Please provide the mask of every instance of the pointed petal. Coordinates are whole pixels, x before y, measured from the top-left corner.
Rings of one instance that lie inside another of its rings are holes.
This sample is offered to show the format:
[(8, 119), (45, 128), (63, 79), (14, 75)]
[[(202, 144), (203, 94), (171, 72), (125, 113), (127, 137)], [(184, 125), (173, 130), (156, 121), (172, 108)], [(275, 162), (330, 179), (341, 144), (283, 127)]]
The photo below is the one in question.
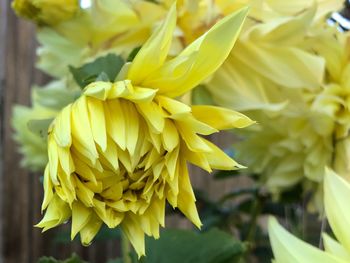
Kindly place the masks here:
[(136, 105), (139, 113), (143, 116), (149, 125), (154, 131), (156, 133), (160, 133), (163, 131), (164, 127), (164, 118), (162, 112), (160, 108), (156, 103), (152, 102), (147, 102), (149, 103), (140, 103)]
[(50, 177), (53, 183), (53, 184), (57, 185), (59, 184), (58, 179), (58, 163), (59, 165), (58, 152), (57, 145), (53, 137), (53, 136), (50, 135), (48, 138), (48, 151), (49, 167), (49, 171)]
[(160, 106), (168, 112), (171, 118), (175, 119), (180, 118), (184, 116), (189, 114), (191, 111), (191, 107), (175, 99), (172, 99), (165, 96), (157, 96), (157, 100)]
[(87, 100), (86, 96), (81, 96), (72, 106), (72, 134), (74, 135), (74, 139), (78, 141), (91, 155), (93, 159), (93, 163), (98, 157), (98, 155), (92, 133), (87, 105)]
[(59, 146), (64, 147), (68, 147), (70, 146), (72, 141), (71, 136), (71, 104), (70, 104), (63, 109), (57, 117), (55, 121), (54, 136), (56, 141)]
[(92, 130), (92, 134), (95, 141), (101, 148), (104, 152), (107, 146), (107, 140), (106, 127), (104, 111), (103, 105), (101, 101), (96, 99), (91, 98), (87, 98), (87, 103), (90, 116), (90, 123)]
[(205, 139), (197, 135), (191, 128), (187, 123), (180, 122), (176, 122), (176, 125), (179, 132), (181, 136), (180, 135), (181, 138), (186, 144), (189, 149), (194, 152), (209, 152), (212, 150), (211, 149), (205, 141)]
[(42, 211), (45, 210), (51, 201), (54, 195), (53, 190), (53, 186), (50, 178), (49, 171), (49, 165), (46, 165), (44, 173), (44, 179), (43, 183), (44, 191), (44, 197), (41, 209)]
[(75, 168), (71, 155), (70, 151), (68, 147), (62, 148), (64, 147), (58, 147), (57, 150), (59, 158), (60, 165), (63, 170), (67, 176), (74, 172)]
[(107, 147), (105, 151), (101, 153), (100, 157), (100, 159), (102, 155), (109, 163), (114, 169), (116, 171), (119, 169), (118, 154), (117, 146), (116, 145), (112, 139), (108, 138), (107, 143)]
[(205, 153), (198, 152), (194, 152), (189, 149), (185, 143), (182, 143), (181, 148), (181, 155), (189, 162), (201, 168), (210, 173), (212, 170), (209, 163), (207, 158), (206, 157)]
[(218, 147), (214, 144), (209, 141), (202, 138), (202, 139), (208, 146), (211, 150), (211, 151), (204, 153), (205, 156), (211, 168), (223, 170), (233, 170), (242, 168), (246, 168), (245, 167), (239, 164), (227, 155)]
[(89, 208), (88, 208), (78, 201), (77, 202), (73, 202), (72, 207), (72, 217), (71, 236), (71, 240), (73, 240), (76, 235), (81, 229), (85, 227), (85, 226), (88, 222), (93, 212), (93, 210)]
[(145, 243), (144, 232), (140, 226), (139, 222), (135, 220), (134, 216), (130, 215), (128, 215), (125, 219), (122, 224), (122, 229), (127, 236), (135, 250), (138, 255), (139, 258), (144, 255), (145, 255)]
[(244, 115), (238, 112), (228, 109), (219, 107), (211, 106), (200, 105), (196, 106), (192, 106), (192, 113), (194, 117), (200, 121), (205, 123), (214, 128), (221, 130), (235, 128), (243, 128), (248, 126), (254, 123), (251, 119)]
[(323, 238), (325, 249), (327, 252), (345, 260), (348, 262), (350, 262), (350, 253), (339, 243), (328, 235), (324, 233), (322, 236)]
[(327, 168), (325, 177), (324, 186), (324, 195), (325, 209), (328, 220), (335, 235), (340, 242), (346, 249), (348, 251), (350, 251), (350, 237), (348, 234), (348, 227), (350, 224), (350, 212), (348, 204), (348, 200), (350, 200), (350, 184), (337, 174), (331, 170)]
[(61, 224), (68, 220), (71, 215), (71, 211), (69, 205), (61, 199), (55, 194), (48, 206), (48, 207), (43, 218), (36, 226), (37, 227), (43, 228), (43, 231), (45, 231)]
[(162, 137), (162, 142), (164, 149), (170, 152), (179, 144), (179, 135), (175, 125), (174, 124), (172, 120), (166, 119), (165, 120), (164, 131), (161, 133)]
[(126, 140), (126, 147), (131, 156), (135, 155), (134, 154), (139, 137), (139, 115), (133, 104), (127, 101), (123, 100), (121, 102), (121, 106), (123, 110), (124, 115), (128, 117), (125, 118)]
[(125, 137), (126, 139), (125, 132), (126, 134), (125, 127), (125, 117), (122, 110), (119, 99), (113, 99), (115, 100), (110, 100), (105, 103), (104, 106), (104, 110), (106, 118), (107, 133), (122, 150), (126, 150), (126, 142)]
[(84, 227), (84, 228), (80, 230), (80, 235), (82, 244), (86, 246), (90, 244), (92, 240), (95, 236), (101, 227), (102, 226), (102, 222), (100, 218), (94, 213), (93, 213), (89, 221)]
[(160, 68), (148, 76), (143, 83), (144, 86), (148, 87), (159, 88), (159, 94), (164, 94), (170, 97), (175, 97), (181, 95), (195, 87), (217, 70), (221, 65), (229, 54), (238, 36), (247, 13), (249, 9), (245, 8), (237, 12), (224, 18), (211, 28), (208, 32), (191, 44), (175, 58), (167, 62)]
[(287, 231), (281, 226), (279, 224), (275, 218), (271, 217), (269, 220), (269, 234), (270, 240), (275, 258), (275, 263), (305, 263), (309, 262), (326, 263), (346, 263), (342, 260), (326, 252), (320, 250), (295, 237)]
[(130, 66), (128, 74), (128, 79), (132, 80), (133, 84), (141, 84), (146, 77), (151, 73), (159, 68), (164, 62), (168, 54), (172, 39), (176, 23), (176, 6), (177, 5), (173, 4), (169, 11), (168, 15), (163, 23), (152, 35), (147, 42), (143, 45), (141, 49), (136, 56)]
[(103, 101), (107, 99), (109, 95), (110, 90), (112, 89), (113, 85), (112, 83), (108, 82), (97, 81), (97, 82), (90, 83), (89, 85), (85, 87), (84, 91), (84, 95), (98, 99)]
[(179, 184), (179, 191), (178, 196), (177, 205), (181, 212), (195, 225), (199, 228), (201, 228), (202, 224), (200, 219), (198, 213), (195, 203), (196, 200), (193, 191), (188, 172), (188, 169), (186, 164), (183, 160), (180, 165)]

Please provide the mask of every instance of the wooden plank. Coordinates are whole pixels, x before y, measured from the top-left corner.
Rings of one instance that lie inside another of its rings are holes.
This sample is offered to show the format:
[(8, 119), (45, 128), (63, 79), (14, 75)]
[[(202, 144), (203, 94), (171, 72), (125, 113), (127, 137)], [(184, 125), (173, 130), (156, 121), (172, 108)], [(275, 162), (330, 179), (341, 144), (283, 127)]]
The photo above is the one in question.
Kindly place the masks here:
[[(3, 169), (3, 163), (4, 153), (3, 149), (4, 127), (3, 104), (4, 100), (5, 68), (5, 41), (0, 41), (0, 115), (1, 113), (0, 120), (0, 193), (3, 193), (4, 189), (4, 185), (3, 180), (4, 176)], [(3, 0), (0, 4), (0, 39), (5, 39), (7, 22), (6, 15), (6, 11), (8, 2)], [(0, 263), (4, 262), (3, 252), (4, 250), (4, 236), (3, 223), (3, 219), (5, 215), (3, 210), (4, 202), (3, 198), (0, 198)]]
[(30, 73), (32, 59), (32, 55), (29, 49), (32, 45), (31, 32), (30, 24), (17, 20), (13, 14), (8, 1), (6, 11), (7, 23), (5, 43), (5, 61), (6, 65), (5, 72), (5, 88), (3, 91), (4, 104), (3, 109), (4, 140), (2, 146), (5, 153), (4, 157), (3, 176), (4, 189), (2, 199), (4, 203), (4, 210), (5, 218), (3, 219), (4, 233), (5, 238), (4, 243), (4, 254), (5, 262), (31, 262), (29, 251), (30, 236), (28, 222), (29, 218), (28, 213), (29, 202), (28, 195), (29, 174), (18, 166), (20, 158), (16, 151), (16, 147), (12, 139), (11, 118), (12, 106), (16, 103), (29, 104), (29, 93), (32, 74)]

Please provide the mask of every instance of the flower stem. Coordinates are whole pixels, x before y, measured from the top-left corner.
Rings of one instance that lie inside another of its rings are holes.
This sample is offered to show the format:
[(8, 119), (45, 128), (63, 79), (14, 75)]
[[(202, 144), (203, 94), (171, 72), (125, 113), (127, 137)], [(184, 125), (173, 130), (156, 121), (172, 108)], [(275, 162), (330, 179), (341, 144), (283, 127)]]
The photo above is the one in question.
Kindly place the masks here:
[(121, 247), (122, 253), (123, 263), (132, 263), (132, 261), (130, 255), (130, 244), (128, 239), (125, 233), (122, 230), (121, 239)]

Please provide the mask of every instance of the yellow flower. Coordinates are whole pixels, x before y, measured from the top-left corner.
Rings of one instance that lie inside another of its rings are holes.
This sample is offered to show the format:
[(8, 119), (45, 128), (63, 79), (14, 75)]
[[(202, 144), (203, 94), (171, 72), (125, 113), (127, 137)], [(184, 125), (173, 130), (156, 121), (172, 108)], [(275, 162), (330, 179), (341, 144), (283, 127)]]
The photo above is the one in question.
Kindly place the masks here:
[[(319, 16), (326, 13), (326, 5), (322, 5), (317, 10), (313, 5), (296, 16), (275, 18), (250, 27), (242, 33), (233, 51), (225, 62), (206, 85), (216, 104), (240, 111), (257, 121), (259, 125), (243, 131), (239, 133), (246, 138), (238, 147), (238, 159), (252, 171), (261, 175), (262, 182), (277, 196), (281, 192), (299, 183), (303, 185), (304, 190), (315, 192), (315, 197), (321, 193), (320, 184), (324, 180), (324, 166), (330, 166), (343, 176), (350, 176), (350, 168), (346, 161), (350, 156), (350, 146), (345, 137), (349, 134), (350, 107), (350, 86), (348, 80), (350, 76), (348, 35), (340, 33), (324, 24), (327, 18)], [(323, 202), (313, 203), (319, 208)], [(335, 9), (327, 9), (329, 13)]]
[(159, 226), (164, 226), (164, 211), (166, 200), (174, 207), (178, 207), (197, 227), (202, 226), (195, 205), (195, 199), (188, 174), (187, 161), (210, 171), (214, 169), (238, 169), (239, 165), (213, 144), (200, 136), (214, 133), (221, 129), (240, 128), (250, 125), (252, 120), (234, 111), (212, 106), (188, 106), (174, 99), (193, 88), (212, 73), (220, 66), (231, 50), (239, 32), (247, 11), (242, 10), (225, 18), (177, 56), (167, 61), (167, 57), (176, 23), (176, 13), (174, 5), (164, 22), (143, 46), (120, 80), (113, 83), (105, 82), (94, 82), (85, 88), (83, 94), (77, 101), (63, 109), (51, 125), (48, 137), (49, 162), (45, 170), (44, 181), (45, 195), (42, 208), (47, 210), (45, 216), (38, 225), (46, 230), (60, 224), (72, 216), (72, 239), (79, 232), (83, 244), (88, 245), (104, 222), (110, 229), (120, 225), (139, 255), (144, 255), (144, 234), (159, 238)]
[(133, 49), (144, 44), (149, 37), (156, 22), (165, 16), (165, 10), (158, 5), (147, 1), (120, 1), (110, 0), (100, 1), (94, 0), (90, 8), (82, 10), (77, 16), (54, 27), (47, 27), (41, 28), (38, 32), (38, 40), (41, 45), (38, 49), (38, 61), (37, 66), (42, 70), (52, 76), (57, 77), (65, 77), (68, 73), (68, 66), (71, 65), (77, 67), (98, 57), (109, 53), (113, 53), (127, 57)]
[(12, 3), (12, 7), (15, 11), (17, 15), (34, 21), (40, 25), (55, 25), (61, 22), (69, 19), (74, 16), (79, 9), (79, 1), (77, 0), (22, 0), (14, 0)]
[(246, 137), (237, 147), (239, 160), (249, 167), (250, 171), (260, 175), (261, 180), (269, 190), (269, 191), (277, 196), (282, 192), (290, 188), (298, 183), (303, 183), (306, 190), (310, 187), (311, 181), (315, 184), (323, 182), (324, 173), (324, 167), (331, 164), (333, 147), (332, 140), (333, 120), (323, 114), (312, 112), (300, 103), (292, 107), (292, 102), (288, 107), (280, 111), (277, 116), (270, 116), (263, 112), (260, 114), (254, 114), (258, 123), (257, 127), (248, 131), (242, 131), (241, 135)]
[(324, 233), (323, 238), (325, 247), (325, 251), (318, 249), (295, 237), (289, 233), (279, 224), (275, 218), (269, 218), (269, 235), (276, 263), (306, 263), (310, 262), (327, 263), (345, 263), (350, 261), (350, 237), (348, 233), (348, 228), (350, 221), (350, 210), (348, 206), (348, 201), (350, 197), (350, 184), (331, 170), (327, 168), (324, 184), (324, 198), (326, 214), (331, 227), (338, 241)]
[(314, 88), (319, 87), (323, 80), (325, 63), (323, 58), (305, 50), (300, 47), (305, 39), (307, 30), (310, 29), (315, 13), (314, 8), (310, 8), (300, 14), (292, 17), (275, 18), (263, 23), (253, 25), (242, 33), (234, 49), (228, 58), (220, 69), (207, 84), (208, 89), (214, 100), (218, 105), (246, 111), (248, 110), (263, 109), (276, 111), (280, 109), (281, 104), (287, 100), (283, 89), (281, 92), (281, 87), (288, 88), (297, 88), (301, 87)]

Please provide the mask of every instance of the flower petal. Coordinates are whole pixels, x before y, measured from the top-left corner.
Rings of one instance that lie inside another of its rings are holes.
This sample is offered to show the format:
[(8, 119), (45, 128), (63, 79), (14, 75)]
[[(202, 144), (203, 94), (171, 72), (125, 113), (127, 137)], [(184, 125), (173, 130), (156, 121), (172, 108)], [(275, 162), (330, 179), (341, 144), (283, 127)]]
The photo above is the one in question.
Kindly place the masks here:
[(295, 237), (287, 231), (279, 224), (275, 218), (271, 217), (269, 220), (269, 235), (276, 263), (307, 263), (311, 262), (324, 263), (344, 263), (346, 262), (326, 252), (320, 250)]
[(249, 9), (245, 8), (237, 12), (224, 18), (216, 24), (205, 34), (191, 44), (175, 58), (167, 62), (160, 68), (149, 75), (143, 82), (144, 86), (149, 87), (158, 88), (160, 94), (164, 94), (170, 97), (175, 97), (181, 95), (190, 90), (200, 83), (211, 74), (220, 67), (230, 52), (238, 36), (247, 13)]
[(130, 215), (123, 221), (122, 226), (122, 228), (124, 232), (127, 236), (134, 248), (139, 258), (144, 255), (145, 255), (145, 247), (144, 232), (141, 227), (140, 225), (132, 215)]
[(219, 107), (202, 105), (192, 106), (192, 113), (194, 117), (200, 121), (205, 123), (214, 128), (220, 130), (234, 128), (243, 128), (248, 126), (254, 123), (251, 119), (244, 115), (238, 112), (224, 108)]
[(58, 145), (62, 147), (66, 147), (70, 146), (72, 141), (71, 136), (71, 104), (68, 105), (68, 106), (63, 109), (57, 117), (55, 121), (54, 137)]
[(78, 201), (77, 202), (73, 202), (72, 207), (72, 219), (71, 236), (71, 240), (73, 240), (77, 233), (88, 223), (93, 212), (90, 208), (88, 208)]
[(350, 262), (350, 253), (339, 243), (328, 235), (324, 233), (322, 237), (324, 237), (323, 238), (325, 249), (327, 252), (337, 256), (347, 261), (348, 262)]
[(195, 203), (196, 200), (194, 195), (189, 176), (188, 171), (188, 169), (185, 162), (182, 161), (179, 165), (180, 165), (179, 184), (179, 192), (177, 202), (178, 207), (183, 214), (195, 225), (199, 228), (201, 228), (202, 224), (198, 214), (197, 209)]
[(324, 196), (325, 208), (326, 214), (332, 229), (337, 238), (347, 251), (350, 251), (350, 237), (348, 234), (348, 227), (350, 224), (350, 212), (348, 204), (348, 200), (350, 200), (350, 184), (337, 174), (331, 170), (327, 168), (325, 177), (324, 186)]
[(172, 39), (176, 23), (176, 5), (174, 4), (171, 8), (164, 22), (152, 35), (147, 42), (143, 45), (141, 49), (136, 56), (130, 66), (128, 73), (128, 79), (132, 80), (133, 84), (141, 84), (146, 77), (151, 73), (159, 68), (164, 62), (168, 54)]
[(90, 244), (92, 240), (95, 236), (99, 230), (102, 224), (102, 222), (95, 213), (93, 213), (89, 221), (84, 227), (84, 228), (80, 230), (80, 236), (82, 244), (86, 246)]
[(90, 118), (90, 123), (92, 130), (92, 134), (95, 141), (101, 148), (104, 152), (106, 150), (107, 144), (106, 124), (105, 121), (104, 110), (102, 102), (99, 100), (91, 98), (87, 98), (88, 112), (89, 110)]
[(202, 138), (202, 139), (207, 145), (211, 150), (212, 151), (206, 152), (204, 154), (211, 168), (223, 170), (233, 170), (242, 168), (246, 168), (245, 167), (239, 164), (227, 155), (218, 147), (214, 144), (207, 140)]

